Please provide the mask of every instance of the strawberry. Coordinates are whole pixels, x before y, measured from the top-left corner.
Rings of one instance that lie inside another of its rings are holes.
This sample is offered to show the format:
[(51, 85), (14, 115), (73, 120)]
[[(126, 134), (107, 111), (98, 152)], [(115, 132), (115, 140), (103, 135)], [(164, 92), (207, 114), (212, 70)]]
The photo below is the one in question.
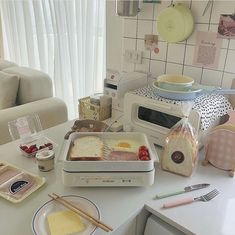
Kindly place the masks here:
[(37, 149), (39, 148), (35, 147), (33, 148), (32, 148), (31, 152), (33, 153), (39, 150)]
[(53, 147), (52, 143), (47, 143), (46, 142), (45, 147), (48, 147), (50, 150), (54, 148)]
[(29, 148), (25, 145), (21, 145), (20, 148), (24, 151)]
[(143, 156), (141, 157), (140, 158), (141, 161), (147, 161), (151, 159), (147, 156)]

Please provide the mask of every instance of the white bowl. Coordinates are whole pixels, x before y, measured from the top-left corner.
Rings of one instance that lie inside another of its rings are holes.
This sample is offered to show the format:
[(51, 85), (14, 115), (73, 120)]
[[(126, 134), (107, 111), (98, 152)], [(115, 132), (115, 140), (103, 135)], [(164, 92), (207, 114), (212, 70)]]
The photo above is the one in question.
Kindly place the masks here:
[(164, 74), (166, 75), (162, 75), (158, 76), (157, 81), (158, 87), (168, 90), (177, 91), (186, 91), (190, 89), (194, 82), (194, 79), (190, 77), (180, 75), (170, 74)]

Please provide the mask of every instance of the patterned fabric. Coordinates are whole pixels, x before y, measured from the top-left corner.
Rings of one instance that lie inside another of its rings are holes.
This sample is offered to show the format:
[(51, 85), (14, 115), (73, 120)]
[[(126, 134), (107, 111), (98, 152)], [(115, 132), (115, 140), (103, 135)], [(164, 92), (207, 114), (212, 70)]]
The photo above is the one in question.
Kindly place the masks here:
[[(216, 94), (209, 94), (205, 95), (201, 95), (197, 97), (194, 101), (194, 104), (193, 109), (194, 109), (200, 113), (201, 117), (201, 124), (200, 129), (205, 130), (209, 128), (215, 120), (224, 115), (227, 114), (228, 110), (232, 110), (232, 107), (228, 100), (225, 96)], [(133, 91), (133, 93), (142, 96), (152, 99), (157, 100), (164, 102), (179, 105), (186, 101), (173, 100), (161, 97), (157, 95), (153, 87), (149, 86), (146, 86)]]
[(235, 132), (228, 130), (223, 129), (219, 129), (214, 131), (210, 133), (207, 140), (206, 149), (206, 159), (214, 166), (224, 170), (233, 170), (235, 167), (235, 150), (234, 146), (235, 140)]

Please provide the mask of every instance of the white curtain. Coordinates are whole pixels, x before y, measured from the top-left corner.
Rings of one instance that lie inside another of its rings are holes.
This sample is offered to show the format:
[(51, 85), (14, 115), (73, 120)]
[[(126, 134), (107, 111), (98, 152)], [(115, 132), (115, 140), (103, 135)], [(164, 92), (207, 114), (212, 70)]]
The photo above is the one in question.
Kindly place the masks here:
[(103, 91), (103, 82), (105, 67), (105, 0), (0, 0), (1, 17), (3, 26), (3, 38), (5, 59), (15, 62), (23, 66), (29, 66), (33, 68), (39, 69), (49, 74), (53, 80), (55, 96), (62, 98), (67, 104), (69, 111), (69, 117), (73, 118), (77, 117), (77, 107), (79, 98)]

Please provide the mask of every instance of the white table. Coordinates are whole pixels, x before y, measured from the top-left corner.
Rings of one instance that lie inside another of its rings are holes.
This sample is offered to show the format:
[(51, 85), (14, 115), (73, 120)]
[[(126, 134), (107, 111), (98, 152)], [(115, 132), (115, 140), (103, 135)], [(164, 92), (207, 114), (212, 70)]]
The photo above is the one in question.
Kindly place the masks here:
[[(63, 185), (61, 173), (62, 169), (62, 163), (56, 159), (55, 169), (49, 172), (40, 172), (34, 159), (25, 157), (20, 154), (16, 148), (18, 141), (0, 146), (0, 159), (33, 173), (46, 178), (47, 182), (43, 187), (35, 192), (19, 204), (14, 204), (4, 199), (0, 198), (0, 222), (1, 234), (8, 235), (32, 235), (31, 224), (32, 216), (40, 206), (50, 199), (47, 194), (55, 192), (61, 195), (66, 195), (73, 194), (86, 197), (93, 201), (100, 209), (102, 220), (117, 231), (128, 221), (135, 217), (144, 208), (172, 225), (188, 234), (207, 235), (230, 235), (235, 234), (234, 230), (235, 218), (234, 214), (235, 208), (235, 179), (229, 177), (227, 172), (217, 169), (211, 166), (203, 167), (199, 164), (194, 176), (188, 178), (172, 174), (161, 170), (157, 164), (155, 183), (150, 187), (126, 188), (122, 187), (102, 188), (70, 188)], [(199, 202), (188, 205), (166, 210), (161, 209), (162, 204), (166, 201), (178, 199), (189, 196), (198, 196), (211, 190), (216, 187), (221, 193), (210, 202)], [(212, 185), (208, 188), (175, 196), (171, 198), (158, 200), (153, 199), (156, 193), (178, 190), (188, 185), (207, 182)], [(73, 122), (69, 122), (49, 129), (45, 131), (45, 135), (53, 140), (61, 147), (64, 136), (73, 124)], [(99, 228), (96, 233), (98, 235), (108, 234)], [(57, 148), (56, 155), (58, 157), (60, 148)], [(119, 235), (118, 231), (113, 233)]]

